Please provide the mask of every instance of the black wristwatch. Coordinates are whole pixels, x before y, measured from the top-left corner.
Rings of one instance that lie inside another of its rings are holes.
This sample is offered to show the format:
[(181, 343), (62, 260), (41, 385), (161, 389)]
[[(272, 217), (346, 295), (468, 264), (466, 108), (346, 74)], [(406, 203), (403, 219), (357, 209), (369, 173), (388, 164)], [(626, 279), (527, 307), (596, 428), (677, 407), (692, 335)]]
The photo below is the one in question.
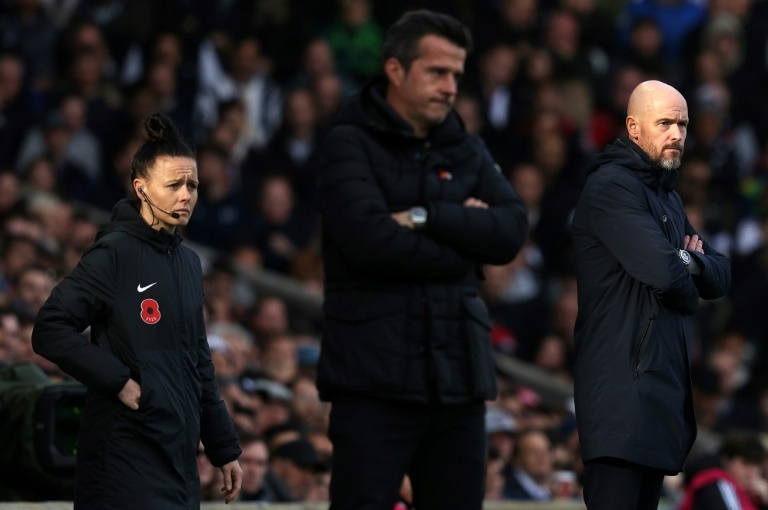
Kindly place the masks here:
[(681, 259), (685, 266), (689, 266), (691, 262), (691, 257), (687, 250), (683, 250), (682, 249), (678, 251), (680, 259)]
[(409, 212), (410, 219), (414, 227), (414, 230), (422, 230), (426, 225), (428, 216), (427, 211), (424, 207), (418, 206), (410, 209)]

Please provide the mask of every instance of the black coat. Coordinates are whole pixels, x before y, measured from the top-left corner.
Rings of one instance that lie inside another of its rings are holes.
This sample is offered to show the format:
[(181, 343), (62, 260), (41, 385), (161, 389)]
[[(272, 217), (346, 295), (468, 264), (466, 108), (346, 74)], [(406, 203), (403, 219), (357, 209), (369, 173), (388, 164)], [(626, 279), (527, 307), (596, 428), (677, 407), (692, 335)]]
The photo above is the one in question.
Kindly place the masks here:
[[(216, 467), (239, 458), (238, 437), (217, 388), (203, 320), (203, 292), (200, 260), (192, 250), (180, 245), (182, 238), (151, 229), (139, 215), (136, 204), (123, 200), (114, 207), (111, 223), (85, 253), (77, 266), (53, 291), (39, 313), (32, 336), (34, 350), (55, 363), (89, 388), (80, 432), (77, 457), (75, 507), (89, 509), (156, 509), (199, 508), (200, 491), (195, 454), (201, 436), (208, 456)], [(131, 376), (142, 386), (139, 409), (133, 412), (116, 397)], [(79, 333), (91, 326), (91, 342)]]
[[(516, 255), (527, 237), (527, 209), (502, 175), (479, 138), (466, 133), (457, 114), (453, 113), (425, 139), (416, 137), (411, 127), (384, 101), (386, 82), (378, 78), (362, 89), (342, 110), (320, 149), (319, 206), (322, 215), (323, 251), (326, 278), (324, 311), (325, 317), (317, 384), (324, 400), (342, 391), (420, 402), (427, 401), (430, 387), (442, 403), (495, 398), (496, 382), (489, 332), (490, 324), (485, 304), (476, 296), (481, 263), (504, 264)], [(389, 214), (421, 205), (429, 211), (426, 230), (412, 231), (395, 223)], [(472, 196), (490, 204), (488, 209), (463, 207), (463, 201)]]
[(579, 310), (575, 330), (576, 356), (575, 379), (575, 403), (583, 461), (608, 456), (671, 472), (679, 472), (696, 436), (689, 371), (692, 347), (691, 319), (700, 299), (715, 299), (724, 295), (730, 284), (730, 266), (728, 260), (704, 240), (704, 254), (690, 253), (704, 269), (700, 275), (692, 276), (679, 258), (684, 236), (696, 234), (686, 217), (681, 200), (674, 187), (677, 172), (664, 170), (653, 164), (642, 150), (628, 139), (620, 139), (594, 158), (588, 179), (575, 212), (572, 227), (578, 289)]

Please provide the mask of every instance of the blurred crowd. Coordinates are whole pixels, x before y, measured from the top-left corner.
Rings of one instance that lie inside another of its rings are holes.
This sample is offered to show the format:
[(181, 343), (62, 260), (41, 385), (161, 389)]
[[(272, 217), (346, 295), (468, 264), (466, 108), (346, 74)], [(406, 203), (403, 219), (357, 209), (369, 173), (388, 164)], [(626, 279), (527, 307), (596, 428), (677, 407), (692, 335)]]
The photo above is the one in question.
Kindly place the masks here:
[[(74, 267), (113, 204), (130, 193), (130, 166), (147, 114), (160, 111), (172, 118), (197, 144), (200, 197), (184, 239), (217, 255), (204, 258), (207, 330), (220, 388), (242, 438), (243, 501), (327, 501), (332, 447), (327, 436), (328, 405), (319, 401), (314, 382), (320, 321), (279, 296), (262, 294), (238, 272), (242, 269), (268, 270), (292, 279), (309, 293), (322, 294), (323, 281), (317, 212), (314, 206), (314, 154), (340, 103), (379, 70), (378, 50), (386, 28), (408, 9), (428, 8), (454, 15), (471, 28), (475, 41), (456, 106), (469, 132), (480, 133), (501, 169), (530, 208), (531, 236), (521, 253), (510, 265), (485, 267), (484, 297), (494, 319), (493, 342), (497, 351), (530, 363), (566, 382), (571, 382), (576, 295), (568, 228), (590, 156), (624, 133), (627, 99), (637, 83), (656, 78), (677, 87), (687, 98), (691, 121), (678, 187), (693, 227), (733, 261), (733, 285), (728, 297), (702, 306), (696, 315), (694, 364), (691, 375), (700, 430), (719, 434), (768, 432), (768, 327), (762, 317), (768, 280), (768, 0), (337, 0), (0, 0), (0, 365), (33, 361), (56, 382), (67, 377), (32, 351), (30, 338), (35, 316), (53, 286)], [(488, 406), (487, 499), (578, 499), (582, 467), (572, 403), (547, 404), (535, 390), (500, 376), (500, 396)], [(216, 499), (217, 482), (201, 446), (198, 465), (205, 499)], [(750, 457), (755, 497), (767, 497), (765, 456)], [(673, 503), (682, 497), (686, 476), (669, 477), (664, 496)], [(401, 490), (401, 508), (408, 508), (410, 491), (407, 478)], [(714, 452), (700, 447), (691, 454), (692, 462)]]

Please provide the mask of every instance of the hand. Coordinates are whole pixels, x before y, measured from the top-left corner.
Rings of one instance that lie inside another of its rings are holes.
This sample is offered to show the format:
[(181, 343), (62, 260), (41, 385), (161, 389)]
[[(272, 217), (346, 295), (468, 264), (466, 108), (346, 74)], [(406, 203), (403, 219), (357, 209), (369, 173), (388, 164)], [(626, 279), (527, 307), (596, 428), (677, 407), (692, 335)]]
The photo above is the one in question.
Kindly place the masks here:
[(745, 490), (756, 499), (759, 503), (764, 504), (768, 503), (768, 481), (759, 476), (757, 476), (749, 479), (745, 487)]
[(697, 234), (692, 237), (686, 235), (684, 238), (684, 249), (690, 252), (694, 251), (699, 253), (704, 254), (703, 243)]
[(298, 251), (288, 237), (280, 233), (275, 233), (269, 237), (268, 243), (273, 252), (286, 258), (291, 257)]
[(489, 207), (488, 204), (480, 200), (473, 197), (468, 197), (465, 201), (463, 205), (466, 207), (469, 207), (486, 209)]
[(121, 402), (131, 409), (135, 411), (139, 409), (139, 405), (141, 394), (141, 387), (136, 381), (130, 378), (119, 393), (118, 397)]
[(242, 477), (243, 473), (238, 461), (234, 460), (226, 464), (220, 468), (223, 474), (224, 485), (221, 489), (226, 504), (233, 500), (240, 490), (242, 482)]
[(410, 215), (410, 210), (407, 210), (398, 212), (394, 213), (391, 213), (391, 216), (399, 225), (407, 228), (413, 230), (414, 226), (411, 220)]

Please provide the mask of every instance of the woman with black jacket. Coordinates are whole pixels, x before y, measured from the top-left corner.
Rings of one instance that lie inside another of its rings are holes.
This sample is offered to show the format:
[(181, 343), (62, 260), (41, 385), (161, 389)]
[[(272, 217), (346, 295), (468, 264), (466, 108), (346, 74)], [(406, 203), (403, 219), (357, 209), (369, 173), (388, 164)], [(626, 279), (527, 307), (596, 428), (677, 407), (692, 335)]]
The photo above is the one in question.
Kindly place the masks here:
[[(33, 349), (89, 388), (78, 443), (75, 508), (144, 509), (199, 508), (200, 494), (195, 452), (201, 439), (208, 457), (224, 474), (224, 501), (230, 502), (240, 489), (242, 473), (237, 460), (241, 452), (238, 437), (217, 388), (203, 320), (203, 292), (201, 263), (195, 252), (181, 245), (178, 227), (187, 225), (197, 200), (198, 174), (194, 150), (168, 118), (154, 113), (145, 123), (147, 139), (134, 156), (131, 177), (137, 199), (119, 201), (113, 209), (111, 222), (82, 257), (77, 267), (56, 287), (38, 315), (33, 334)], [(90, 326), (90, 341), (80, 333)]]

